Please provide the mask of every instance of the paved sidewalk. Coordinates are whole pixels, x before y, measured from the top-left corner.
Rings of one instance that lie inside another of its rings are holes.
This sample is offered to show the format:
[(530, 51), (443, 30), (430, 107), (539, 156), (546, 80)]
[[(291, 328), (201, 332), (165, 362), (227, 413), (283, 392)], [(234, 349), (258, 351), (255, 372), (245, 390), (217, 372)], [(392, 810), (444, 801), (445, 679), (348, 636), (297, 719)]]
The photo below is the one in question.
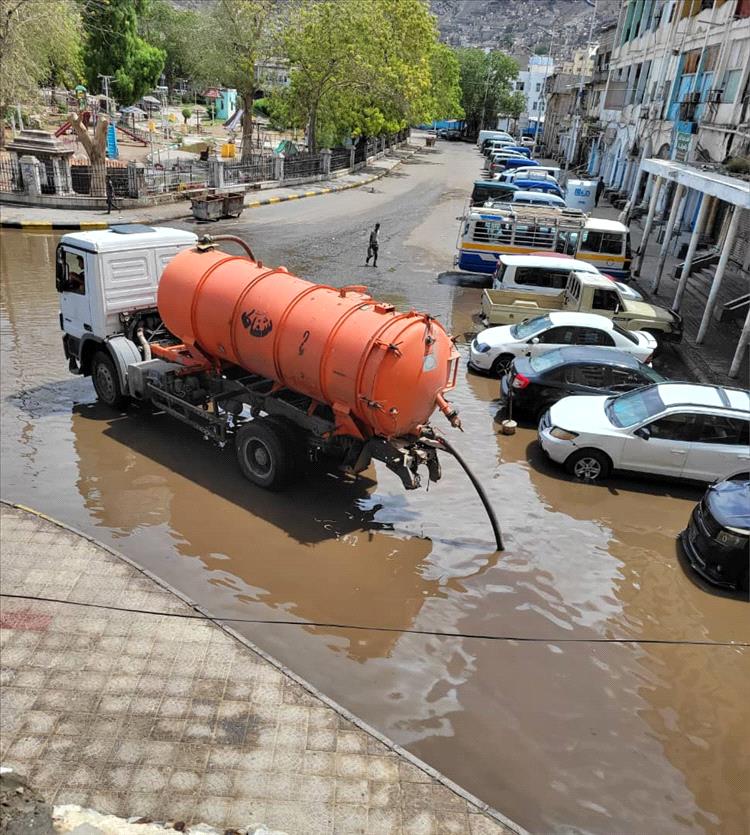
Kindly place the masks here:
[[(117, 210), (108, 216), (106, 212), (91, 210), (55, 209), (5, 204), (0, 206), (0, 227), (11, 228), (23, 228), (58, 229), (62, 230), (107, 228), (111, 224), (132, 223), (160, 223), (192, 216), (189, 199), (155, 206)], [(397, 167), (403, 160), (412, 157), (420, 149), (412, 144), (403, 148), (395, 149), (382, 158), (371, 161), (367, 167), (356, 172), (333, 177), (329, 180), (293, 186), (272, 188), (247, 192), (244, 203), (247, 209), (315, 196), (334, 193), (366, 185), (385, 176)]]
[[(469, 835), (499, 835), (522, 831), (392, 744), (231, 633), (204, 619), (178, 617), (197, 614), (186, 602), (120, 556), (77, 533), (24, 510), (1, 505), (2, 547), (0, 554), (0, 592), (25, 598), (0, 598), (0, 636), (2, 640), (2, 727), (0, 731), (0, 760), (26, 776), (51, 804), (73, 803), (122, 816), (147, 816), (155, 820), (201, 821), (218, 828), (243, 828), (261, 824), (294, 835), (376, 833), (465, 833)], [(164, 613), (153, 615), (35, 600), (35, 596)]]

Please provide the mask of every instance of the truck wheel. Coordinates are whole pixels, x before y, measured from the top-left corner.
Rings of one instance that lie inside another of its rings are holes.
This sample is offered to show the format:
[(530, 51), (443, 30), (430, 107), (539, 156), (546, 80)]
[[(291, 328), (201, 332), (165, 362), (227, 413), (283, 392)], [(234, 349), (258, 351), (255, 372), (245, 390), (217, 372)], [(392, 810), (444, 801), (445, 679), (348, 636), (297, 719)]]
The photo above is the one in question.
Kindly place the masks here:
[(491, 369), (492, 376), (499, 378), (504, 375), (515, 358), (514, 354), (504, 353), (497, 357), (493, 363)]
[(576, 478), (583, 481), (596, 482), (604, 481), (611, 471), (611, 462), (607, 455), (595, 449), (584, 449), (570, 455), (565, 462), (565, 469)]
[(91, 374), (94, 387), (99, 401), (112, 408), (119, 409), (123, 408), (128, 402), (128, 397), (123, 393), (118, 375), (111, 357), (106, 351), (99, 350), (94, 354), (91, 367)]
[(293, 448), (282, 425), (274, 421), (260, 418), (247, 423), (239, 429), (236, 435), (236, 449), (239, 466), (244, 476), (250, 481), (258, 486), (268, 490), (277, 491), (282, 490), (288, 484), (293, 473), (294, 458)]

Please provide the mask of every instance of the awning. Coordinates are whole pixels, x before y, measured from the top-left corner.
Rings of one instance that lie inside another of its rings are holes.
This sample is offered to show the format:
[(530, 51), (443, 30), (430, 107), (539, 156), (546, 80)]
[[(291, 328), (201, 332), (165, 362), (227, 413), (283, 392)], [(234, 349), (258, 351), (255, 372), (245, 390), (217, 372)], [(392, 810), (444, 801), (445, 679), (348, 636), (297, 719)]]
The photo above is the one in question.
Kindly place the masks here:
[(669, 181), (681, 184), (687, 188), (695, 190), (742, 208), (750, 208), (750, 182), (713, 171), (701, 169), (687, 164), (674, 161), (650, 158), (642, 161), (641, 169), (651, 174), (663, 177)]

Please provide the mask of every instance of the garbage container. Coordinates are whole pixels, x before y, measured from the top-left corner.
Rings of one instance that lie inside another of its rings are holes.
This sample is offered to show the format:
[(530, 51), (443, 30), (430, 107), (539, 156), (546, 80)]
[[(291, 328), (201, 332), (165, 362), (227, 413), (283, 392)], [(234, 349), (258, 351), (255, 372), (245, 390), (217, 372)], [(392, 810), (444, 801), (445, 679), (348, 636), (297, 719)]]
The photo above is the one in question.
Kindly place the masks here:
[(192, 215), (198, 220), (208, 221), (220, 219), (224, 212), (224, 196), (203, 196), (191, 199)]
[(240, 192), (241, 193), (235, 193), (225, 194), (223, 197), (223, 217), (239, 217), (242, 213), (244, 206), (244, 194)]
[(436, 142), (436, 137), (434, 136), (427, 136), (425, 141), (426, 143), (426, 147), (434, 147)]

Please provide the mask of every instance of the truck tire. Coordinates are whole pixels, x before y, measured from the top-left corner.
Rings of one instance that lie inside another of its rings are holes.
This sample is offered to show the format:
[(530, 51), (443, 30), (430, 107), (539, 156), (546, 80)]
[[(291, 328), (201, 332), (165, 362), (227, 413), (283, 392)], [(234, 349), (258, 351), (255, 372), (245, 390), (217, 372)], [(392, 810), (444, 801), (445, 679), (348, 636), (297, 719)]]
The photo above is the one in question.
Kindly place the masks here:
[(287, 486), (293, 474), (295, 465), (294, 444), (290, 441), (289, 434), (281, 423), (270, 419), (258, 418), (243, 425), (237, 432), (235, 443), (238, 462), (243, 475), (252, 483), (267, 490), (280, 491)]
[(568, 473), (572, 475), (578, 480), (590, 482), (600, 482), (606, 479), (612, 469), (612, 465), (608, 456), (596, 449), (586, 448), (572, 454), (565, 460), (565, 467)]
[(123, 393), (116, 368), (109, 354), (104, 350), (97, 350), (93, 357), (91, 367), (91, 376), (98, 400), (102, 403), (114, 409), (121, 409), (128, 403), (128, 397)]

